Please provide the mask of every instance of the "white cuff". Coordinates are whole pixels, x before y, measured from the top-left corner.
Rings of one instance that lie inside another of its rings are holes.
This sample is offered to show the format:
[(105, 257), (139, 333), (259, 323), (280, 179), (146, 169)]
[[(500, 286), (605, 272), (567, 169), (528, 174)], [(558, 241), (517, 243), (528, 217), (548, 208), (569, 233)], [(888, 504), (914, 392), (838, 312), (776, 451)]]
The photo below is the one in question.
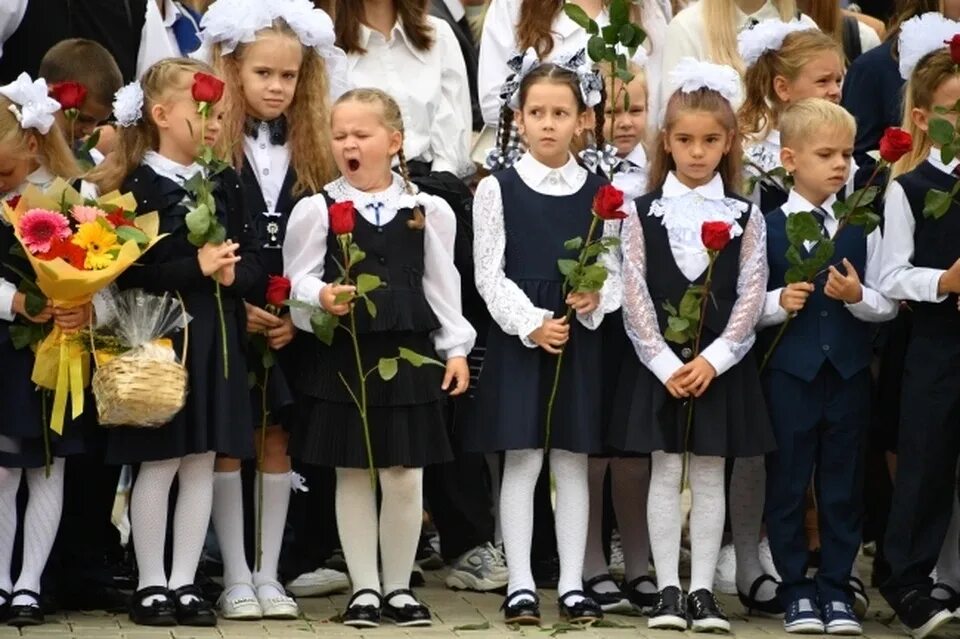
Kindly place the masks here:
[(724, 338), (717, 338), (706, 348), (701, 352), (701, 356), (705, 359), (712, 365), (716, 372), (717, 376), (722, 374), (731, 368), (738, 362)]
[(940, 296), (938, 293), (940, 277), (947, 271), (943, 270), (936, 270), (930, 269), (934, 271), (930, 275), (930, 280), (927, 284), (927, 297), (924, 301), (940, 303), (944, 301), (949, 296), (945, 294)]
[[(298, 282), (293, 298), (296, 300), (315, 305), (319, 305), (319, 293), (326, 284), (315, 277), (308, 277)], [(313, 333), (310, 319), (313, 313), (310, 309), (303, 309), (290, 306), (291, 318), (295, 326), (300, 329), (308, 332)]]
[(553, 318), (553, 312), (544, 309), (534, 308), (529, 317), (525, 318), (520, 324), (518, 328), (518, 334), (525, 347), (532, 348), (536, 348), (539, 346), (529, 338), (530, 334), (542, 326), (543, 320)]
[(583, 326), (589, 330), (597, 330), (601, 324), (606, 313), (601, 302), (595, 310), (588, 314), (575, 313), (576, 318)]
[(450, 349), (443, 355), (443, 359), (448, 362), (451, 359), (459, 357), (466, 357), (469, 351), (465, 346), (458, 346)]
[(672, 349), (668, 346), (650, 361), (647, 366), (656, 377), (665, 385), (675, 372), (683, 366), (682, 362)]
[(788, 317), (787, 313), (780, 305), (780, 297), (784, 287), (766, 292), (762, 313), (758, 323), (758, 328), (763, 328), (780, 324), (786, 321)]
[(17, 292), (17, 288), (10, 282), (0, 278), (0, 320), (11, 322), (15, 319), (16, 314), (12, 308), (14, 297)]

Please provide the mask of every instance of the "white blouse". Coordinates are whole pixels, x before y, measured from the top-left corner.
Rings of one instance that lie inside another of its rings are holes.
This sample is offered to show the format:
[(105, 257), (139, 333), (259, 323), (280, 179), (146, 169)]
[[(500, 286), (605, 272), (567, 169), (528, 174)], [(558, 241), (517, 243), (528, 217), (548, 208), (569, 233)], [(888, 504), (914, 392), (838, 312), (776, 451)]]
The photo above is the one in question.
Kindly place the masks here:
[[(663, 196), (651, 205), (650, 210), (639, 214), (660, 217), (667, 230), (672, 254), (680, 270), (692, 282), (706, 270), (709, 260), (701, 239), (700, 228), (704, 221), (723, 221), (731, 224), (731, 237), (741, 235), (737, 296), (724, 332), (700, 353), (720, 375), (739, 362), (749, 351), (755, 340), (755, 328), (763, 307), (769, 271), (766, 256), (766, 229), (763, 216), (754, 206), (745, 228), (741, 228), (737, 221), (750, 205), (736, 199), (726, 197), (722, 180), (718, 175), (706, 185), (693, 189), (686, 187), (671, 172), (663, 186)], [(660, 330), (655, 307), (646, 284), (647, 268), (643, 230), (638, 216), (632, 216), (624, 221), (622, 234), (623, 272), (623, 307), (625, 328), (641, 362), (651, 370), (664, 384), (683, 364), (667, 343)]]
[[(407, 194), (401, 177), (394, 174), (392, 183), (385, 191), (368, 193), (354, 188), (342, 177), (323, 187), (327, 194), (337, 202), (352, 200), (358, 213), (370, 223), (380, 225), (390, 222), (400, 209), (421, 205), (425, 212), (423, 290), (426, 298), (441, 325), (431, 336), (436, 350), (445, 359), (466, 356), (473, 348), (477, 333), (461, 313), (460, 276), (453, 262), (453, 255), (456, 232), (456, 216), (445, 201), (438, 197), (422, 193)], [(322, 193), (301, 200), (294, 208), (289, 218), (283, 250), (283, 260), (287, 276), (292, 283), (292, 299), (318, 305), (320, 290), (339, 274), (324, 274), (329, 220), (326, 203)], [(312, 333), (309, 310), (291, 308), (291, 317), (298, 328)]]
[[(538, 308), (516, 284), (505, 275), (506, 234), (503, 213), (503, 203), (498, 180), (489, 175), (478, 184), (473, 209), (475, 278), (478, 291), (484, 300), (493, 319), (506, 334), (518, 336), (526, 347), (537, 348), (536, 343), (529, 339), (529, 335), (543, 324), (543, 319), (554, 318), (554, 310)], [(571, 195), (578, 192), (586, 182), (588, 172), (577, 163), (572, 155), (563, 167), (551, 168), (537, 161), (530, 153), (526, 153), (513, 166), (525, 184), (538, 193), (555, 196)], [(599, 327), (604, 315), (619, 308), (621, 299), (620, 268), (615, 257), (609, 253), (600, 258), (607, 269), (608, 276), (600, 292), (600, 304), (595, 311), (587, 315), (577, 314), (578, 321), (591, 331)], [(619, 223), (604, 223), (603, 236), (616, 236)]]
[(374, 87), (383, 89), (396, 100), (401, 110), (405, 132), (403, 149), (407, 160), (431, 161), (433, 171), (447, 171), (461, 177), (472, 174), (475, 168), (470, 156), (472, 125), (472, 110), (465, 62), (455, 35), (446, 21), (428, 15), (429, 23), (433, 30), (434, 43), (428, 51), (420, 51), (411, 44), (399, 21), (388, 36), (360, 24), (360, 45), (367, 53), (349, 53), (348, 81), (351, 88)]
[(631, 202), (646, 193), (649, 169), (647, 157), (643, 146), (639, 143), (624, 159), (619, 168), (614, 174), (611, 181), (614, 186), (624, 192), (624, 199)]

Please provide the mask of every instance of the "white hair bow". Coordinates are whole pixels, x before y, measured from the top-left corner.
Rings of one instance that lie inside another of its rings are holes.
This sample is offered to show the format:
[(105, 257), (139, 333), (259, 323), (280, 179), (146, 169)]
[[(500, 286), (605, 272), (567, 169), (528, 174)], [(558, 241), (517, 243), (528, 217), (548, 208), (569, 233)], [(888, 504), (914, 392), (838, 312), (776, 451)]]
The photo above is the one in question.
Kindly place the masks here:
[(117, 124), (122, 127), (129, 127), (134, 125), (141, 119), (144, 100), (144, 94), (141, 85), (139, 81), (134, 81), (118, 90), (115, 95), (113, 103), (113, 111)]
[(767, 51), (778, 50), (782, 47), (784, 40), (789, 34), (800, 31), (813, 30), (817, 28), (797, 19), (786, 22), (778, 19), (770, 19), (759, 22), (752, 27), (740, 32), (738, 36), (738, 49), (746, 67), (750, 69)]
[(14, 103), (9, 108), (20, 124), (21, 128), (26, 129), (32, 128), (45, 135), (49, 132), (55, 121), (54, 115), (62, 107), (56, 100), (50, 97), (47, 82), (42, 78), (32, 80), (28, 74), (23, 71), (15, 81), (7, 85), (0, 87), (0, 94), (4, 95)]
[(928, 12), (912, 18), (902, 23), (899, 38), (899, 68), (902, 79), (908, 80), (921, 59), (930, 53), (946, 47), (946, 42), (952, 39), (954, 35), (960, 33), (960, 22), (948, 19), (938, 12)]
[(674, 89), (686, 93), (690, 93), (702, 89), (707, 89), (715, 91), (732, 103), (739, 101), (741, 94), (741, 83), (739, 74), (731, 67), (698, 60), (691, 57), (686, 57), (681, 59), (675, 68), (669, 73), (669, 80)]

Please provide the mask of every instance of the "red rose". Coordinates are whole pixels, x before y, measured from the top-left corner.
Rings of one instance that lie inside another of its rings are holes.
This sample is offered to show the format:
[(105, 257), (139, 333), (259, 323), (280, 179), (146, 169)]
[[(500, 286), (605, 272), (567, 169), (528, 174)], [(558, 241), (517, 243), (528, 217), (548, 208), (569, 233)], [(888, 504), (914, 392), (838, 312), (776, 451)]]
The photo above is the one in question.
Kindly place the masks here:
[(711, 251), (720, 251), (724, 249), (731, 239), (730, 235), (731, 225), (725, 222), (715, 221), (711, 222), (703, 222), (701, 229), (701, 238), (704, 246)]
[(620, 210), (624, 202), (624, 193), (610, 184), (605, 184), (598, 189), (593, 201), (593, 212), (600, 218), (604, 220), (614, 220), (627, 218), (627, 214)]
[(950, 54), (952, 59), (955, 64), (960, 64), (960, 34), (956, 34), (949, 40), (945, 41), (945, 44), (949, 45)]
[(340, 235), (352, 233), (355, 223), (355, 217), (356, 213), (353, 202), (348, 200), (343, 202), (336, 202), (329, 207), (329, 212), (330, 228), (335, 235)]
[(6, 200), (6, 204), (12, 209), (16, 208), (22, 196), (18, 194), (10, 197)]
[(194, 79), (192, 87), (192, 96), (195, 101), (211, 104), (215, 103), (221, 99), (224, 91), (224, 82), (212, 75), (200, 72), (194, 73)]
[(117, 208), (106, 216), (106, 220), (116, 228), (127, 226), (134, 227), (135, 225), (132, 218), (127, 218), (122, 208)]
[(879, 154), (882, 159), (889, 163), (894, 163), (911, 150), (913, 142), (911, 134), (897, 127), (888, 127), (885, 131), (879, 143)]
[(282, 276), (271, 275), (268, 279), (266, 294), (266, 300), (267, 304), (280, 308), (289, 299), (291, 290), (291, 284), (290, 280)]
[(83, 270), (85, 265), (86, 250), (75, 244), (69, 239), (56, 238), (51, 241), (50, 250), (44, 253), (37, 254), (36, 258), (47, 261), (61, 258), (76, 269)]
[(50, 85), (49, 89), (51, 96), (59, 103), (64, 111), (80, 108), (85, 100), (87, 89), (81, 83), (73, 81), (65, 81)]

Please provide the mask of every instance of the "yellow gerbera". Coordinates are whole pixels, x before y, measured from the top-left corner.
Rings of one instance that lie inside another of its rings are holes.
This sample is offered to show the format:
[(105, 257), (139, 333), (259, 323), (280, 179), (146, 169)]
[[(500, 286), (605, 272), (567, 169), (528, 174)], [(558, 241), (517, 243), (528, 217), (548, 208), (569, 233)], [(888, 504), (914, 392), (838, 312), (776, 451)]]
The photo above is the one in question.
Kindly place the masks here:
[(108, 267), (116, 258), (116, 253), (120, 247), (118, 243), (116, 234), (97, 221), (80, 224), (72, 239), (73, 243), (83, 248), (86, 252), (84, 268), (90, 270), (98, 270)]

